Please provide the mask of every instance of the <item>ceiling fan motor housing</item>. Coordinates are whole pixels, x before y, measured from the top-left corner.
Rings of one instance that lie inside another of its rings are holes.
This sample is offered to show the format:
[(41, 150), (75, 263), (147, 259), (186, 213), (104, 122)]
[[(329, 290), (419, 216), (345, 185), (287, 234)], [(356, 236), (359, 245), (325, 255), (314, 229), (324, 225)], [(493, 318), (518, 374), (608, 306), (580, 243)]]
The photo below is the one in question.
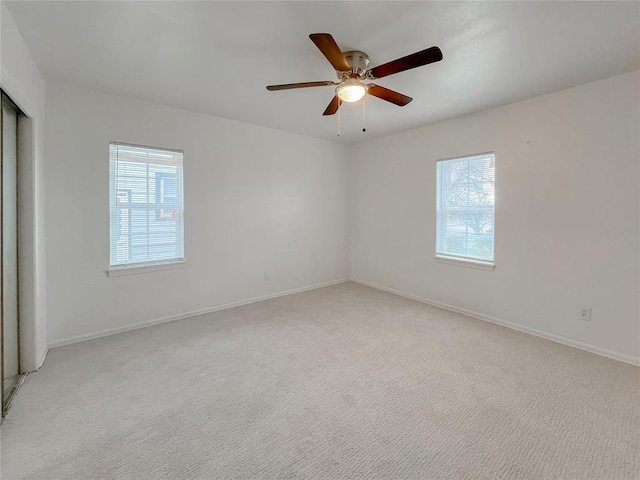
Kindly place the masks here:
[(364, 78), (369, 64), (369, 57), (366, 53), (359, 51), (347, 51), (343, 53), (345, 59), (351, 68), (351, 70), (346, 72), (336, 71), (338, 79), (343, 80), (350, 78)]

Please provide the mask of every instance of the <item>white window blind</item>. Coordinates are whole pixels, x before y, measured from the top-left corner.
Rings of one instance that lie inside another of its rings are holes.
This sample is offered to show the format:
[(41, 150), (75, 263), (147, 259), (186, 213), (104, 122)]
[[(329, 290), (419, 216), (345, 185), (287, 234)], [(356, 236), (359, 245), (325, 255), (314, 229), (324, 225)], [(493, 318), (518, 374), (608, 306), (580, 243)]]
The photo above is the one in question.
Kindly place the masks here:
[(157, 264), (184, 260), (183, 190), (183, 152), (115, 143), (110, 143), (110, 267), (123, 267), (135, 264)]
[(495, 155), (490, 153), (454, 159), (438, 161), (436, 165), (436, 187), (437, 192), (436, 207), (436, 233), (436, 254), (485, 261), (494, 261), (494, 216), (495, 194)]

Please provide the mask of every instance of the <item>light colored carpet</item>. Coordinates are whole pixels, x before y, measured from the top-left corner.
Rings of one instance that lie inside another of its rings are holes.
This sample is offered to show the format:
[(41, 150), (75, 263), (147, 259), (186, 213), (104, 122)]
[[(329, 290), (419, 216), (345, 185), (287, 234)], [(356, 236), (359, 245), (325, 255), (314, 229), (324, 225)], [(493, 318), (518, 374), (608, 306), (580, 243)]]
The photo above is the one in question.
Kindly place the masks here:
[(352, 283), (348, 283), (52, 350), (41, 372), (29, 376), (2, 430), (2, 474), (6, 480), (31, 479), (172, 479), (594, 479), (611, 480), (640, 478), (640, 369), (631, 366)]

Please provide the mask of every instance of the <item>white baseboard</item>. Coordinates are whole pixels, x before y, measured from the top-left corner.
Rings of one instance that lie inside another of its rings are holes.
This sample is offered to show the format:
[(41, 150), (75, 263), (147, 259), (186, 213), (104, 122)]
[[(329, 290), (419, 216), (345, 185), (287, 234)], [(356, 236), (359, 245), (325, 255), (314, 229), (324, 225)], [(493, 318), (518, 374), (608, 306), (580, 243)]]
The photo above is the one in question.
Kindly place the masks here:
[(54, 341), (49, 343), (49, 348), (53, 348), (72, 344), (93, 339), (125, 332), (151, 326), (201, 315), (232, 308), (289, 295), (338, 284), (350, 281), (349, 277), (336, 280), (307, 286), (262, 296), (209, 307), (201, 309), (144, 321), (129, 325), (107, 329), (91, 333)]
[(497, 318), (447, 304), (405, 293), (401, 291), (356, 278), (350, 278), (353, 282), (391, 293), (430, 305), (465, 315), (525, 333), (589, 352), (636, 366), (640, 366), (640, 358), (599, 347), (565, 337)]
[(37, 371), (43, 365), (47, 355), (49, 351), (49, 349), (48, 347), (44, 349), (43, 350), (40, 354), (39, 358), (38, 358), (35, 371)]

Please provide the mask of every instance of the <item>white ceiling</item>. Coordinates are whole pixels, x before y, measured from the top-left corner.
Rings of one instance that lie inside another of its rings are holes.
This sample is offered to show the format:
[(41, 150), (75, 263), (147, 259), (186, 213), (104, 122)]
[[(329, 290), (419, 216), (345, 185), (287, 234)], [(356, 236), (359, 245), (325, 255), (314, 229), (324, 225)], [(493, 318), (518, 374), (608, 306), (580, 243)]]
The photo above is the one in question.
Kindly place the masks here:
[[(640, 68), (640, 2), (175, 2), (6, 2), (45, 79), (122, 95), (334, 141), (355, 143), (619, 74)], [(369, 96), (366, 107), (367, 133), (362, 133), (362, 107), (346, 104), (341, 113), (342, 136), (336, 138), (337, 116), (325, 117), (321, 115), (334, 94), (331, 86), (268, 93), (265, 85), (306, 81), (335, 80), (334, 70), (307, 36), (315, 32), (330, 32), (343, 50), (358, 49), (369, 53), (372, 67), (437, 44), (445, 60), (375, 81), (414, 98), (413, 102), (402, 108)]]

